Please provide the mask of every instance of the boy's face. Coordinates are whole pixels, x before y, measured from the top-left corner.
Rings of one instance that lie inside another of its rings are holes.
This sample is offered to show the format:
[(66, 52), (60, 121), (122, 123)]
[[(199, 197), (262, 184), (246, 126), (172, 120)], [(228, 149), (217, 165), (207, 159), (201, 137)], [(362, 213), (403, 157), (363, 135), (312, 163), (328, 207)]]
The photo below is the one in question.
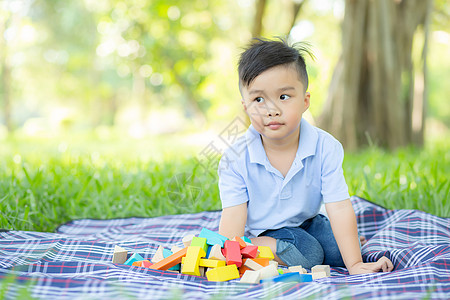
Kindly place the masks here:
[(254, 127), (264, 138), (272, 140), (283, 140), (293, 136), (296, 132), (298, 138), (299, 126), (303, 114), (309, 106), (310, 102), (310, 93), (304, 91), (304, 87), (298, 76), (297, 70), (291, 65), (281, 65), (269, 69), (258, 75), (250, 85), (241, 89), (243, 98), (242, 103)]

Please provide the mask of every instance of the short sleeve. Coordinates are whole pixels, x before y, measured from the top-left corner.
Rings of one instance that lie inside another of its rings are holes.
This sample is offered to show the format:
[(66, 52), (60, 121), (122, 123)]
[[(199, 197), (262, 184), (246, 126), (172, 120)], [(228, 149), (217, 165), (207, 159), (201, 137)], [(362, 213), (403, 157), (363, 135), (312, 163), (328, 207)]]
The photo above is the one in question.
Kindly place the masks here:
[(221, 159), (219, 163), (218, 171), (219, 179), (219, 188), (220, 196), (222, 204), (222, 208), (232, 207), (243, 203), (248, 202), (248, 196), (247, 187), (244, 180), (239, 171), (237, 166), (237, 162), (230, 156), (225, 152)]
[(322, 181), (321, 192), (324, 203), (337, 202), (350, 198), (348, 191), (348, 189), (343, 172), (342, 165), (344, 157), (344, 153), (342, 145), (337, 140), (333, 139), (324, 145), (322, 162), (321, 183)]

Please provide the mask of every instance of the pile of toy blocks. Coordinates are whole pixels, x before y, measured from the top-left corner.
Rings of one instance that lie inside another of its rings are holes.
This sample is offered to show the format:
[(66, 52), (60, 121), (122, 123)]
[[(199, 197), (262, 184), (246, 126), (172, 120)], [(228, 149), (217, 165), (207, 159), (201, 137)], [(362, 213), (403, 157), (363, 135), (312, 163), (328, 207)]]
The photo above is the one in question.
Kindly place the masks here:
[(330, 276), (330, 267), (326, 265), (315, 266), (311, 269), (312, 273), (308, 274), (305, 269), (300, 266), (292, 266), (287, 269), (278, 268), (278, 263), (274, 260), (274, 255), (269, 247), (252, 245), (250, 239), (243, 237), (235, 237), (232, 241), (214, 231), (203, 228), (198, 236), (192, 235), (185, 236), (182, 241), (185, 248), (175, 246), (170, 250), (164, 248), (160, 245), (150, 262), (135, 252), (129, 259), (127, 251), (119, 246), (115, 246), (113, 257), (113, 263), (122, 263), (127, 265), (143, 267), (160, 270), (165, 270), (189, 275), (206, 276), (209, 281), (226, 281), (241, 278), (239, 282), (248, 283), (285, 282), (309, 282), (316, 279)]

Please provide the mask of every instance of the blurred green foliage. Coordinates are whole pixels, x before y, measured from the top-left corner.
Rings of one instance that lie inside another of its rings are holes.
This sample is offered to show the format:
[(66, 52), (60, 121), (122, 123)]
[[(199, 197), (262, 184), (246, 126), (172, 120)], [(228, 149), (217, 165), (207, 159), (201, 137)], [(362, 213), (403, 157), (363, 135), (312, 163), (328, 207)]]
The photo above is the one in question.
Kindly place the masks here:
[[(1, 64), (7, 67), (11, 75), (0, 89), (0, 95), (6, 95), (4, 89), (8, 87), (11, 110), (1, 109), (0, 124), (5, 122), (5, 114), (9, 114), (16, 129), (29, 135), (50, 135), (113, 125), (122, 127), (136, 136), (147, 134), (204, 129), (212, 124), (221, 126), (242, 112), (237, 85), (236, 64), (239, 54), (251, 38), (255, 0), (169, 0), (139, 0), (131, 1), (109, 0), (38, 0), (28, 1), (10, 0), (0, 2), (0, 25), (4, 39), (0, 44)], [(344, 13), (343, 0), (305, 1), (292, 29), (290, 22), (293, 0), (268, 1), (263, 21), (265, 37), (288, 36), (294, 41), (305, 40), (312, 44), (316, 61), (307, 60), (313, 101), (310, 110), (313, 116), (318, 116), (326, 99), (331, 76), (341, 50), (340, 23)], [(447, 54), (450, 48), (449, 19), (449, 4), (442, 0), (435, 0), (431, 30), (429, 58), (429, 116), (449, 127), (450, 102), (445, 100), (449, 88), (442, 79), (449, 76), (450, 60)], [(4, 129), (0, 128), (0, 138), (5, 137)]]

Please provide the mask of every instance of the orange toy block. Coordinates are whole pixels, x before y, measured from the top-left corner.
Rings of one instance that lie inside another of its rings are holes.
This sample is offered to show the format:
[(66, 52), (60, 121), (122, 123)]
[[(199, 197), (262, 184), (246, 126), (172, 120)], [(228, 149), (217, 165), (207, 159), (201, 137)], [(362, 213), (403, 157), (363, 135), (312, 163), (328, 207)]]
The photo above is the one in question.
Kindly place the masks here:
[(232, 241), (237, 241), (239, 244), (240, 245), (240, 249), (242, 249), (246, 247), (247, 245), (245, 241), (240, 238), (240, 237), (237, 236), (233, 238)]
[(132, 266), (135, 266), (148, 268), (153, 264), (151, 262), (147, 260), (142, 260), (144, 261), (137, 261), (132, 264)]
[(241, 249), (241, 254), (243, 258), (256, 258), (258, 254), (257, 252), (258, 250), (258, 246), (247, 246)]
[(226, 252), (225, 250), (226, 264), (228, 265), (235, 264), (239, 268), (242, 264), (242, 257), (240, 253), (240, 246), (238, 242), (237, 241), (233, 241), (227, 240), (224, 245)]
[(183, 264), (182, 270), (181, 273), (189, 275), (193, 275), (200, 276), (200, 272), (199, 267), (200, 258), (206, 256), (206, 253), (201, 246), (189, 246)]
[(226, 281), (239, 278), (239, 273), (236, 264), (232, 264), (227, 266), (209, 269), (206, 273), (206, 274), (208, 281)]
[(186, 256), (187, 251), (187, 247), (181, 250), (154, 264), (149, 267), (152, 269), (163, 270), (167, 270), (172, 267), (180, 263), (181, 263), (182, 257)]

